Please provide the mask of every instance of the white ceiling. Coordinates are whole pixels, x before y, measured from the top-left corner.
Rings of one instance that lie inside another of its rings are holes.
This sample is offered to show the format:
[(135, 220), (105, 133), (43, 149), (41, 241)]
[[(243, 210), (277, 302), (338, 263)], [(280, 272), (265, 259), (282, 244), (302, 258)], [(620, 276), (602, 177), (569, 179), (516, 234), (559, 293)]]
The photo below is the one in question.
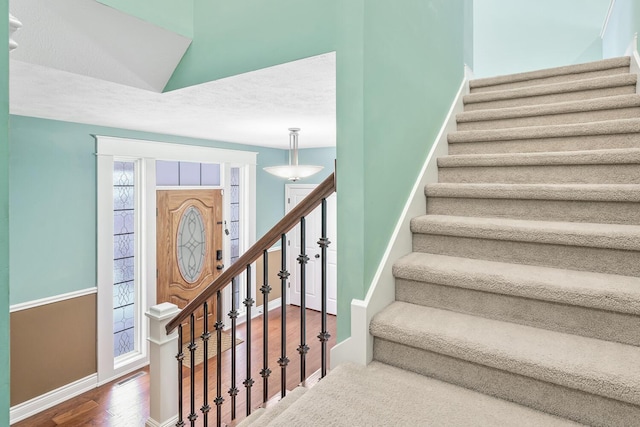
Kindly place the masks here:
[(91, 0), (12, 0), (11, 12), (24, 26), (13, 36), (19, 47), (10, 54), (10, 114), (239, 143), (270, 147), (288, 148), (288, 127), (301, 127), (300, 148), (335, 146), (335, 54), (331, 53), (165, 93), (158, 93), (166, 83), (188, 43), (188, 39), (122, 13)]

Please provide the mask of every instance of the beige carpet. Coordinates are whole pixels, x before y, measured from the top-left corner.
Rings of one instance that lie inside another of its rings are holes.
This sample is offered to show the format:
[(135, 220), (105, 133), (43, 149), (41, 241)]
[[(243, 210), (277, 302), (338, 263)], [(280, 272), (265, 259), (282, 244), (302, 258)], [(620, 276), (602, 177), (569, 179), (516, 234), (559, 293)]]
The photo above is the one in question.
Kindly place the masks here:
[(458, 129), (448, 135), (449, 155), (438, 158), (438, 182), (426, 187), (426, 214), (412, 219), (413, 252), (399, 259), (394, 266), (396, 300), (374, 316), (369, 325), (374, 338), (373, 361), (368, 367), (342, 365), (277, 415), (269, 407), (260, 418), (269, 426), (564, 426), (581, 424), (606, 427), (640, 426), (640, 94), (636, 93), (637, 75), (629, 69), (629, 57), (609, 60), (469, 82), (472, 92), (464, 97), (464, 112), (457, 115)]
[[(314, 427), (419, 426), (528, 427), (545, 427), (576, 426), (580, 424), (565, 420), (512, 403), (396, 368), (381, 363), (373, 362), (366, 368), (354, 365), (340, 365), (325, 378), (307, 392), (303, 394), (277, 417), (266, 425), (270, 427), (280, 426), (284, 427), (299, 426)], [(251, 425), (262, 426), (259, 420)]]
[[(214, 331), (208, 343), (208, 359), (216, 357), (217, 353), (217, 339)], [(201, 340), (197, 341), (198, 346), (195, 351), (194, 358), (196, 366), (204, 361), (204, 346)], [(221, 352), (225, 352), (231, 348), (232, 344), (231, 333), (223, 331), (222, 334), (222, 348)], [(191, 362), (191, 353), (188, 347), (190, 343), (185, 343), (182, 350), (184, 354), (183, 365), (189, 369)], [(236, 345), (238, 345), (244, 341), (240, 339), (236, 339)]]

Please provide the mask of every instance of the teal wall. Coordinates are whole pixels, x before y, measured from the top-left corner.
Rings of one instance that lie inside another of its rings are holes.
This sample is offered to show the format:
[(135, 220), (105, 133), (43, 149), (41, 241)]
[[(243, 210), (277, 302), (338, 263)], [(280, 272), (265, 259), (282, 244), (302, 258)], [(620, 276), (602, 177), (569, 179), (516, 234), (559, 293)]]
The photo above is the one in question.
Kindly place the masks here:
[(134, 1), (128, 0), (98, 0), (99, 2), (158, 26), (188, 37), (193, 37), (194, 11), (194, 0), (138, 0)]
[[(261, 169), (266, 166), (282, 164), (286, 161), (287, 150), (273, 149), (164, 135), (18, 116), (10, 116), (11, 164), (10, 212), (11, 222), (11, 304), (19, 303), (96, 286), (96, 172), (95, 141), (92, 134), (225, 148), (258, 152), (257, 181), (257, 238), (261, 236), (282, 217), (284, 210), (284, 180), (268, 174)], [(312, 155), (316, 162), (331, 164), (335, 155), (335, 149), (318, 149), (313, 151), (303, 150), (302, 158)]]
[[(0, 20), (0, 66), (2, 71), (0, 77), (0, 425), (9, 426), (9, 397), (10, 393), (9, 380), (10, 373), (9, 360), (10, 356), (9, 323), (9, 230), (9, 142), (8, 133), (9, 103), (8, 72), (8, 19)], [(0, 8), (2, 16), (8, 17), (8, 0), (0, 0)]]
[(325, 148), (312, 148), (299, 150), (299, 164), (315, 165), (324, 166), (324, 168), (319, 172), (317, 174), (299, 181), (299, 183), (319, 184), (331, 174), (334, 172), (334, 166), (336, 155), (336, 151), (335, 147), (329, 147)]
[(634, 34), (640, 32), (640, 3), (635, 0), (616, 0), (614, 4), (607, 29), (602, 41), (603, 57), (606, 58), (616, 57), (625, 55), (627, 49), (634, 38)]
[(611, 0), (474, 0), (474, 73), (476, 77), (483, 77), (506, 74), (591, 61), (602, 59), (602, 47), (600, 32)]
[(260, 69), (328, 52), (335, 51), (335, 4), (341, 0), (233, 0), (194, 0), (194, 28), (193, 41), (168, 84), (165, 90), (171, 90)]
[(463, 78), (464, 34), (464, 0), (405, 0), (400, 4), (385, 0), (358, 0), (341, 4), (339, 43), (337, 52), (338, 190), (339, 263), (338, 340), (349, 336), (350, 314), (349, 305), (352, 298), (363, 298), (368, 289), (413, 185), (442, 124)]

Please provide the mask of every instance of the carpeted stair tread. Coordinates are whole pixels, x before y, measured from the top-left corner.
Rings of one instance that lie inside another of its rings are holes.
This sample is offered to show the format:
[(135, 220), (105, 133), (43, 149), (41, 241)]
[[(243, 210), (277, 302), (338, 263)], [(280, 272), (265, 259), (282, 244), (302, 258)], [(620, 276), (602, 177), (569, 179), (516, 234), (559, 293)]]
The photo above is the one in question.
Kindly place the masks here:
[(551, 221), (539, 221), (497, 218), (467, 217), (444, 215), (425, 215), (411, 219), (411, 232), (416, 233), (498, 240), (503, 240), (573, 246), (584, 246), (596, 248), (614, 249), (630, 251), (640, 251), (640, 226), (634, 225), (605, 224)]
[(288, 408), (304, 395), (310, 389), (300, 386), (287, 393), (285, 397), (272, 406), (267, 407), (258, 418), (254, 420), (248, 425), (252, 427), (264, 427), (268, 425)]
[(578, 426), (579, 424), (470, 390), (377, 362), (373, 362), (366, 367), (350, 364), (341, 364), (271, 423), (270, 427), (310, 426), (315, 427), (386, 426), (455, 426), (491, 427), (495, 426), (514, 427), (544, 427)]
[(371, 321), (370, 330), (375, 337), (506, 371), (636, 405), (640, 404), (640, 351), (638, 347), (542, 329), (396, 301), (377, 314)]
[(463, 112), (456, 115), (456, 119), (458, 124), (462, 123), (531, 117), (538, 116), (545, 116), (615, 109), (625, 108), (640, 107), (640, 95), (620, 95), (615, 96), (591, 99), (589, 100), (562, 102), (558, 103), (495, 109), (491, 109)]
[(613, 202), (640, 202), (640, 185), (636, 184), (513, 184), (491, 183), (434, 183), (425, 186), (425, 195), (429, 197), (458, 198), (518, 199), (545, 200), (590, 201)]
[(541, 79), (554, 76), (575, 74), (578, 79), (580, 74), (592, 71), (626, 67), (630, 66), (630, 56), (621, 57), (608, 59), (573, 65), (550, 68), (546, 69), (520, 73), (472, 80), (469, 83), (471, 89), (524, 81)]
[(487, 92), (473, 93), (463, 96), (463, 101), (465, 105), (477, 103), (507, 100), (542, 96), (595, 90), (609, 88), (635, 85), (638, 77), (634, 74), (620, 74), (618, 75), (608, 76), (565, 82), (538, 85), (519, 88), (499, 90)]
[(640, 132), (640, 118), (629, 118), (631, 119), (610, 120), (598, 122), (573, 124), (563, 124), (543, 126), (534, 126), (488, 130), (473, 130), (452, 132), (448, 136), (448, 143), (463, 143), (519, 140), (569, 137), (582, 136), (627, 134)]
[(640, 315), (640, 278), (635, 277), (516, 264), (416, 252), (412, 252), (395, 262), (393, 272), (396, 278), (515, 296), (617, 312)]
[(437, 158), (438, 167), (443, 168), (468, 167), (513, 166), (535, 166), (558, 165), (605, 165), (628, 164), (640, 164), (640, 148), (627, 148), (623, 149), (611, 149), (576, 151), (556, 152), (514, 153), (453, 155)]

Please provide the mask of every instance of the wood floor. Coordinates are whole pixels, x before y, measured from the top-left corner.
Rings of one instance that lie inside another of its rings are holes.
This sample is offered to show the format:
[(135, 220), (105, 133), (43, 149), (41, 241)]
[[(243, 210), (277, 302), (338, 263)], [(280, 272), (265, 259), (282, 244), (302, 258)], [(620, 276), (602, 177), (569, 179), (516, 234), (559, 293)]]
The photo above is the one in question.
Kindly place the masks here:
[[(13, 425), (14, 427), (87, 426), (128, 427), (144, 426), (149, 414), (149, 382), (148, 367), (90, 391)], [(286, 312), (287, 324), (287, 355), (290, 360), (287, 370), (286, 384), (288, 391), (300, 384), (300, 356), (296, 349), (300, 343), (300, 308), (288, 305)], [(281, 370), (277, 362), (281, 350), (280, 327), (281, 315), (280, 308), (269, 312), (269, 343), (268, 356), (271, 373), (268, 386), (268, 397), (280, 394)], [(251, 406), (255, 408), (261, 404), (263, 399), (263, 382), (260, 372), (263, 366), (262, 336), (263, 316), (252, 319), (251, 358), (253, 385), (251, 395)], [(307, 310), (306, 320), (307, 328), (307, 344), (310, 348), (306, 358), (307, 377), (320, 368), (320, 346), (317, 336), (321, 329), (321, 317), (319, 312)], [(244, 342), (237, 346), (237, 362), (236, 383), (238, 388), (236, 421), (246, 417), (246, 393), (244, 385), (246, 364), (246, 325), (240, 325), (237, 335)], [(221, 408), (223, 422), (231, 422), (231, 400), (228, 392), (231, 381), (231, 350), (222, 354), (221, 362), (223, 367), (222, 384), (222, 395), (225, 400)], [(212, 401), (216, 396), (216, 358), (209, 359), (209, 404), (211, 408), (208, 425), (216, 425), (216, 408)], [(196, 412), (199, 416), (196, 425), (204, 426), (201, 411), (203, 390), (201, 378), (204, 364), (196, 366), (195, 375), (200, 378), (196, 382)], [(185, 423), (190, 410), (189, 391), (190, 370), (185, 368), (183, 372), (184, 406)], [(335, 345), (336, 329), (336, 317), (329, 314), (327, 325), (331, 336), (327, 346), (328, 350)]]

